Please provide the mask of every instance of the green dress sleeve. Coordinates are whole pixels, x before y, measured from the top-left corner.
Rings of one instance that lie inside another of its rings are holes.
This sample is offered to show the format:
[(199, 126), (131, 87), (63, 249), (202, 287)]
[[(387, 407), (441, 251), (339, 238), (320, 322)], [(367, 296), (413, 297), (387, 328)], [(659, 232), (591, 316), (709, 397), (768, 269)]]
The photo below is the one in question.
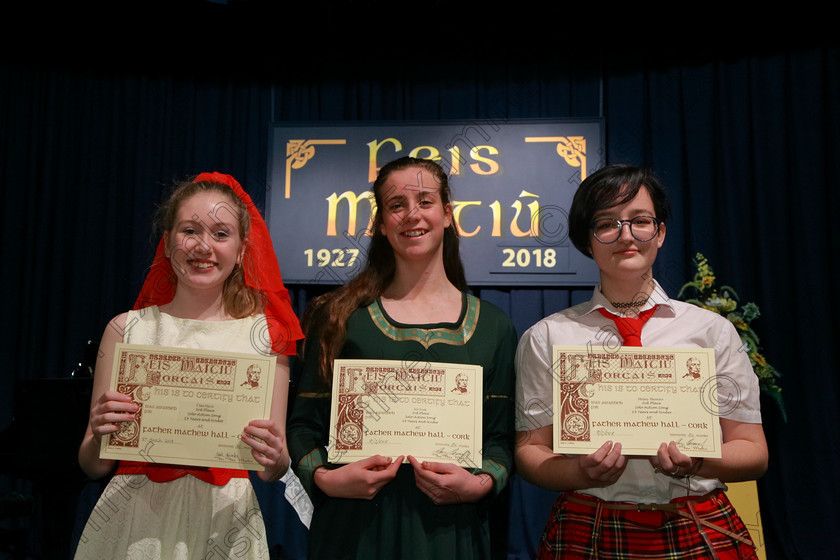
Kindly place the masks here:
[[(476, 471), (489, 474), (494, 479), (494, 486), (490, 496), (497, 496), (506, 486), (513, 468), (513, 449), (515, 433), (514, 422), (514, 394), (515, 388), (514, 357), (517, 341), (516, 332), (511, 322), (502, 311), (493, 308), (495, 313), (492, 321), (493, 331), (489, 333), (482, 332), (482, 343), (491, 343), (496, 345), (491, 364), (485, 365), (483, 417), (483, 428), (484, 438), (482, 452), (482, 466)], [(484, 312), (489, 311), (490, 305), (483, 301)]]
[(306, 338), (303, 355), (298, 355), (295, 361), (295, 377), (298, 385), (287, 426), (287, 442), (290, 455), (292, 468), (315, 506), (327, 496), (314, 483), (314, 471), (320, 467), (328, 465), (326, 445), (329, 431), (330, 401), (330, 389), (321, 379), (318, 365), (320, 361), (320, 340), (315, 333)]

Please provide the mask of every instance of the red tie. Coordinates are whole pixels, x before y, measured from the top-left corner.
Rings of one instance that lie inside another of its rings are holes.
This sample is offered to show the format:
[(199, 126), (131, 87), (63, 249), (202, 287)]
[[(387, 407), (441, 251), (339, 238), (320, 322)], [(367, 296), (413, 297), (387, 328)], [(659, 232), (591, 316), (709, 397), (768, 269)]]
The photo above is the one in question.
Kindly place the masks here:
[(614, 321), (621, 337), (622, 337), (624, 346), (642, 346), (640, 337), (642, 328), (644, 324), (650, 317), (656, 309), (655, 306), (647, 310), (640, 312), (637, 317), (621, 317), (613, 314), (603, 308), (598, 308), (602, 315)]

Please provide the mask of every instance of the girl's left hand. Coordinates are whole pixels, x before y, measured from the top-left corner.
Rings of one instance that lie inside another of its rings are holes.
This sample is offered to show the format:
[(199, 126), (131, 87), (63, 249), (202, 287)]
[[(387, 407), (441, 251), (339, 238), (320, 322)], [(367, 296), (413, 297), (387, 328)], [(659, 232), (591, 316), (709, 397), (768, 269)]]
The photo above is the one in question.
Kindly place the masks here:
[(490, 492), (493, 486), (493, 479), (487, 474), (483, 473), (475, 475), (463, 468), (452, 463), (442, 463), (425, 461), (421, 463), (412, 456), (407, 456), (414, 470), (416, 485), (425, 494), (437, 505), (446, 505), (460, 503), (473, 503), (478, 501)]
[(276, 481), (285, 474), (289, 462), (285, 439), (274, 420), (266, 419), (259, 419), (250, 421), (244, 430), (241, 439), (250, 446), (252, 455), (259, 464), (265, 467), (265, 471), (257, 471), (261, 480), (268, 482)]
[(656, 456), (651, 456), (649, 459), (650, 464), (658, 471), (673, 477), (683, 477), (689, 474), (695, 474), (698, 459), (692, 459), (691, 457), (680, 452), (675, 442), (672, 441), (668, 444), (663, 442), (658, 449)]

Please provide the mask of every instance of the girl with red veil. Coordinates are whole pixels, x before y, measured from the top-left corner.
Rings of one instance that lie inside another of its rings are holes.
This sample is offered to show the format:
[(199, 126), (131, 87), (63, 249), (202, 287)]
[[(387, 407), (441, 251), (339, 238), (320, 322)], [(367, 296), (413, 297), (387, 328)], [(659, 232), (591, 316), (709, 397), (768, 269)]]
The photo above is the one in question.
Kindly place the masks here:
[(151, 268), (133, 309), (110, 320), (101, 339), (93, 386), (90, 420), (79, 451), (79, 463), (84, 472), (93, 479), (113, 475), (86, 524), (77, 549), (76, 558), (269, 558), (262, 516), (247, 471), (101, 459), (99, 453), (102, 436), (115, 433), (134, 419), (139, 407), (130, 396), (109, 389), (116, 342), (273, 355), (277, 360), (270, 418), (251, 420), (239, 437), (250, 446), (253, 457), (264, 469), (256, 473), (266, 483), (281, 479), (290, 463), (285, 436), (285, 425), (290, 358), (303, 335), (283, 282), (266, 224), (247, 193), (233, 177), (219, 173), (204, 173), (178, 186), (160, 210), (159, 221), (163, 233)]

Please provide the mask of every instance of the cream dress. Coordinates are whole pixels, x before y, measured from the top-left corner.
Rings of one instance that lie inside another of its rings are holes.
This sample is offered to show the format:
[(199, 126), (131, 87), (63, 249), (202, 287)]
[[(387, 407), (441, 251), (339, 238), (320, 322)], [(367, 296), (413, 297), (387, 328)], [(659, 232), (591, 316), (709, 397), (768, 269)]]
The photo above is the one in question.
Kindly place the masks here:
[[(233, 478), (223, 486), (208, 484), (190, 475), (169, 482), (155, 483), (143, 475), (115, 475), (100, 497), (81, 535), (75, 558), (96, 560), (135, 559), (165, 559), (182, 560), (235, 558), (242, 559), (268, 559), (269, 555), (265, 529), (259, 505), (249, 479)], [(127, 313), (125, 343), (218, 350), (240, 353), (268, 353), (268, 343), (264, 335), (267, 330), (263, 315), (228, 321), (205, 321), (179, 318), (163, 313), (155, 306)]]

